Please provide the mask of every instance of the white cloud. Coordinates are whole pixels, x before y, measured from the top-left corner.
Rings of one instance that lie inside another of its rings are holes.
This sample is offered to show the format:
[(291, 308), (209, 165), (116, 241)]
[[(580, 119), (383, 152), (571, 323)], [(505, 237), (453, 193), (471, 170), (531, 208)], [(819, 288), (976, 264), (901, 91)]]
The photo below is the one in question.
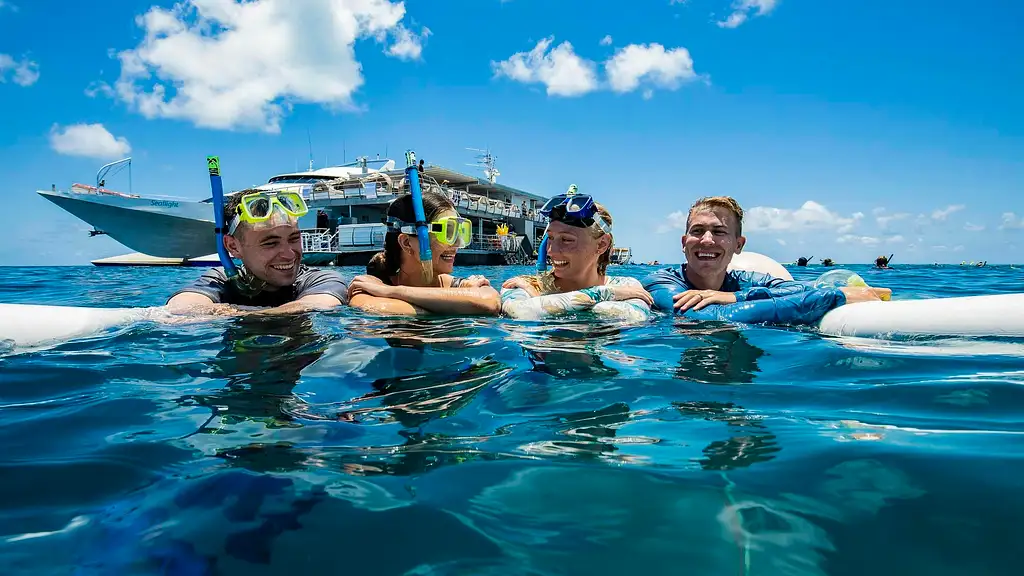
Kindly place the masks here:
[(884, 214), (884, 209), (880, 213), (877, 208), (875, 212), (876, 218), (876, 222), (880, 229), (884, 231), (888, 230), (891, 223), (908, 218), (912, 215), (908, 213)]
[(1024, 229), (1024, 217), (1018, 217), (1014, 212), (1006, 212), (1002, 214), (1002, 219), (999, 228), (1000, 230), (1015, 229)]
[(943, 209), (937, 209), (931, 213), (931, 218), (936, 221), (945, 221), (953, 213), (963, 210), (966, 206), (961, 204), (962, 205), (950, 205)]
[(782, 246), (786, 246), (787, 244), (787, 243), (784, 239), (778, 238), (780, 239), (776, 239), (777, 243)]
[(94, 158), (103, 160), (119, 158), (128, 154), (131, 148), (127, 140), (122, 137), (115, 138), (103, 125), (98, 124), (75, 124), (61, 129), (56, 124), (51, 128), (50, 137), (50, 144), (52, 149), (60, 154)]
[(421, 33), (417, 35), (411, 31), (404, 27), (400, 26), (395, 33), (395, 42), (388, 48), (387, 53), (402, 60), (417, 60), (421, 58), (423, 44), (428, 36), (432, 34), (429, 28), (424, 27)]
[(859, 243), (868, 246), (877, 246), (881, 241), (878, 237), (860, 236), (847, 234), (836, 238), (836, 242), (841, 243)]
[(884, 239), (885, 243), (889, 244), (902, 243), (905, 241), (904, 237), (901, 235), (894, 235)]
[(749, 17), (751, 12), (756, 12), (754, 16), (762, 16), (772, 11), (778, 5), (778, 0), (734, 0), (732, 5), (733, 11), (725, 20), (717, 23), (719, 27), (728, 28), (736, 28), (746, 21)]
[[(596, 62), (575, 54), (572, 44), (566, 41), (549, 50), (554, 40), (552, 36), (539, 41), (530, 52), (517, 52), (504, 61), (491, 63), (496, 77), (505, 77), (524, 84), (544, 84), (548, 95), (568, 97), (580, 96), (601, 89), (608, 89), (620, 93), (631, 92), (643, 87), (641, 94), (646, 99), (652, 98), (655, 88), (675, 90), (684, 82), (697, 78), (689, 52), (683, 47), (668, 49), (659, 44), (631, 44), (619, 49), (602, 64), (608, 80), (603, 83), (599, 80)], [(610, 36), (606, 36), (600, 43), (611, 42)]]
[(110, 85), (101, 81), (92, 81), (86, 88), (84, 92), (86, 96), (93, 98), (99, 95), (110, 97), (114, 97), (116, 94)]
[[(621, 49), (604, 64), (611, 90), (618, 92), (630, 92), (638, 88), (642, 81), (659, 88), (674, 90), (683, 82), (696, 78), (693, 68), (693, 61), (687, 49), (681, 47), (668, 50), (658, 43), (650, 44), (632, 44)], [(644, 95), (649, 98), (649, 92)]]
[(122, 71), (114, 87), (118, 98), (147, 118), (170, 118), (190, 121), (200, 127), (219, 129), (252, 129), (275, 133), (280, 131), (280, 122), (293, 103), (310, 103), (332, 108), (356, 109), (351, 96), (364, 84), (360, 63), (356, 59), (354, 47), (358, 40), (371, 39), (388, 46), (384, 53), (403, 59), (419, 58), (428, 29), (415, 35), (401, 23), (405, 15), (405, 3), (386, 0), (263, 0), (257, 2), (229, 0), (184, 0), (170, 9), (155, 6), (135, 20), (146, 34), (138, 47), (118, 53)]
[(847, 218), (829, 210), (825, 206), (813, 201), (806, 201), (800, 208), (795, 210), (761, 206), (753, 207), (746, 211), (744, 219), (744, 229), (751, 231), (796, 231), (825, 229), (834, 231), (838, 234), (848, 234), (865, 215), (859, 211)]
[(973, 232), (982, 231), (986, 229), (986, 225), (977, 225), (970, 223), (972, 222), (967, 222), (964, 227), (964, 230)]
[(665, 222), (661, 224), (657, 227), (656, 232), (660, 234), (676, 229), (685, 231), (688, 213), (683, 211), (675, 211), (668, 215)]
[(602, 46), (607, 46), (612, 44), (613, 40), (611, 36), (609, 35), (604, 36), (599, 43)]
[(10, 80), (19, 85), (25, 87), (32, 85), (38, 80), (40, 76), (38, 63), (30, 60), (25, 57), (17, 61), (11, 56), (7, 54), (0, 54), (0, 83), (6, 83), (8, 80), (8, 75), (10, 72)]
[(598, 82), (595, 63), (577, 56), (571, 44), (567, 40), (548, 52), (548, 48), (554, 39), (550, 37), (541, 40), (530, 52), (517, 52), (506, 60), (492, 63), (496, 76), (505, 76), (512, 80), (526, 84), (535, 83), (545, 84), (548, 95), (569, 97), (582, 95), (598, 89)]

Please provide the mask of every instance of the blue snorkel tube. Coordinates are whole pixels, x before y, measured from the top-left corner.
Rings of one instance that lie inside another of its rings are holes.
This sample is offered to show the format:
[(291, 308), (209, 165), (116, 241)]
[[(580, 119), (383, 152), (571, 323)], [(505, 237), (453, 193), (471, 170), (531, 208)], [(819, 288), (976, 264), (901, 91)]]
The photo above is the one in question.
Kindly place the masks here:
[(207, 161), (211, 181), (212, 195), (212, 201), (215, 212), (215, 228), (218, 256), (225, 270), (225, 274), (229, 279), (237, 275), (237, 270), (233, 261), (225, 248), (223, 239), (226, 232), (224, 218), (224, 204), (223, 191), (220, 173), (219, 156), (208, 156)]
[(432, 257), (427, 225), (423, 205), (422, 194), (418, 170), (415, 160), (415, 153), (410, 150), (406, 152), (406, 177), (409, 179), (415, 217), (421, 264), (425, 262), (430, 262), (432, 267)]
[(544, 272), (547, 268), (546, 251), (549, 238), (547, 231), (546, 230), (539, 246), (538, 253), (537, 268), (538, 272)]

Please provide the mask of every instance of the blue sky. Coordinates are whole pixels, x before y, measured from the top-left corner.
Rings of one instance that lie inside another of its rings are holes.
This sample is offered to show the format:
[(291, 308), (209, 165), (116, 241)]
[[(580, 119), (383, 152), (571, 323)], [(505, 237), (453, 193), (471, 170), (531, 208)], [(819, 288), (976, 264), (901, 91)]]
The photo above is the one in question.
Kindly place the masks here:
[[(35, 194), (35, 190), (92, 182), (99, 165), (131, 154), (133, 192), (198, 199), (210, 194), (204, 156), (220, 154), (227, 189), (237, 189), (308, 164), (307, 129), (312, 139), (316, 166), (378, 153), (399, 159), (407, 147), (432, 163), (471, 170), (469, 146), (492, 149), (504, 184), (543, 194), (556, 194), (574, 182), (607, 204), (616, 221), (616, 244), (632, 246), (636, 259), (680, 262), (679, 227), (688, 204), (701, 195), (731, 194), (746, 208), (748, 248), (788, 262), (802, 255), (865, 263), (882, 253), (896, 253), (896, 262), (1024, 261), (1024, 67), (1024, 39), (1014, 27), (1024, 19), (1024, 4), (1007, 0), (986, 2), (762, 0), (647, 0), (631, 3), (566, 0), (261, 0), (256, 7), (229, 0), (82, 2), (0, 0), (0, 163), (11, 222), (0, 248), (0, 264), (80, 264), (129, 251), (106, 237), (88, 238), (88, 226)], [(113, 188), (127, 190), (127, 178), (107, 182)]]

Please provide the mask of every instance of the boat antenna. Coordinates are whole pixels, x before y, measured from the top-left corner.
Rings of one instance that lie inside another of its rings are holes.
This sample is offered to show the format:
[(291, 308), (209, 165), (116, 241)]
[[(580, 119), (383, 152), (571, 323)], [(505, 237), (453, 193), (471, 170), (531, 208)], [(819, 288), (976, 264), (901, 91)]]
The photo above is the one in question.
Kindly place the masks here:
[(309, 129), (307, 127), (307, 136), (309, 151), (309, 171), (313, 171), (314, 162), (313, 158), (313, 154), (311, 141), (311, 137)]
[(485, 175), (489, 183), (495, 184), (496, 180), (500, 173), (496, 167), (496, 157), (492, 155), (489, 149), (465, 148), (468, 150), (480, 153), (475, 157), (479, 160), (475, 163), (466, 165), (482, 168)]

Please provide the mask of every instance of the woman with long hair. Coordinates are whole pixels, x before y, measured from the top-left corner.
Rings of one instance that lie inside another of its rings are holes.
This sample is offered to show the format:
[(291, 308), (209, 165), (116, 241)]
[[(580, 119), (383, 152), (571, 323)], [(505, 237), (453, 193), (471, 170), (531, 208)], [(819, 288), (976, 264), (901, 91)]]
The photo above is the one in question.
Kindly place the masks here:
[[(368, 311), (392, 315), (419, 315), (434, 314), (457, 315), (497, 315), (500, 310), (499, 296), (486, 278), (479, 276), (460, 278), (451, 275), (458, 249), (470, 244), (472, 233), (471, 221), (460, 217), (454, 206), (446, 196), (436, 191), (423, 191), (423, 212), (428, 224), (428, 238), (418, 237), (412, 194), (402, 195), (391, 202), (387, 211), (388, 227), (384, 243), (384, 250), (373, 257), (367, 266), (367, 274), (355, 277), (349, 285), (350, 305)], [(429, 240), (432, 258), (425, 269), (419, 258), (419, 244)]]
[(599, 315), (638, 321), (648, 318), (653, 300), (637, 278), (606, 275), (613, 244), (611, 214), (588, 195), (577, 194), (574, 184), (567, 194), (556, 196), (547, 202), (540, 212), (551, 219), (537, 257), (552, 265), (551, 270), (536, 275), (518, 276), (504, 282), (501, 294), (501, 313), (514, 318), (533, 319), (588, 310)]

